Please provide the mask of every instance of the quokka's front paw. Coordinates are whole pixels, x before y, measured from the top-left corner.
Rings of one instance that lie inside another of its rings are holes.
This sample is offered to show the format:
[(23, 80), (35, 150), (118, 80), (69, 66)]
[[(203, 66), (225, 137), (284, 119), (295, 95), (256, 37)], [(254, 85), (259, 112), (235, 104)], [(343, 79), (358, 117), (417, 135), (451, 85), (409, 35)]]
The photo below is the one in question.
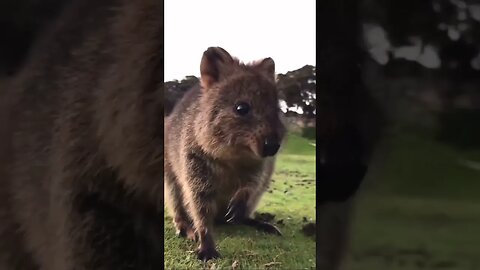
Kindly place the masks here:
[(244, 201), (237, 200), (233, 199), (234, 200), (231, 200), (227, 209), (227, 213), (225, 215), (225, 219), (227, 223), (240, 223), (245, 219), (246, 213), (246, 205)]
[(221, 258), (221, 255), (214, 247), (210, 248), (205, 248), (199, 247), (197, 250), (197, 258), (205, 262), (212, 259)]

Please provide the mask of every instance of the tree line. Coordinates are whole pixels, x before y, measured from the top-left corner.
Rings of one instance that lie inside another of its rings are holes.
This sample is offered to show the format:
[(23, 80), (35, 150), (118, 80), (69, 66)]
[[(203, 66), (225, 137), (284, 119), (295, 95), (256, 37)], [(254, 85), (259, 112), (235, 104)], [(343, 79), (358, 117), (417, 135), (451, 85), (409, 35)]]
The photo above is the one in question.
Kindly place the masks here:
[[(315, 103), (316, 97), (316, 74), (315, 67), (311, 65), (306, 65), (301, 68), (281, 74), (277, 74), (277, 84), (280, 99), (285, 102), (287, 115), (295, 115), (307, 118), (314, 118), (316, 113), (316, 107)], [(176, 103), (183, 95), (188, 90), (199, 82), (199, 78), (192, 75), (190, 75), (180, 80), (175, 80), (164, 82), (165, 92), (165, 111), (167, 115), (173, 108)], [(301, 114), (298, 113), (300, 110)]]

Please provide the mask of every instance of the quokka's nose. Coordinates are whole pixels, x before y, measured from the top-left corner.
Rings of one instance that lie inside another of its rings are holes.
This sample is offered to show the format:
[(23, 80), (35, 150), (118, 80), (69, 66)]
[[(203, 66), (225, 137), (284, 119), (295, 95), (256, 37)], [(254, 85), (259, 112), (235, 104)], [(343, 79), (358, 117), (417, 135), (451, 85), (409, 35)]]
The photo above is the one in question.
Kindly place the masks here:
[(274, 156), (278, 151), (280, 147), (279, 141), (275, 139), (271, 138), (266, 138), (264, 142), (263, 149), (263, 157)]

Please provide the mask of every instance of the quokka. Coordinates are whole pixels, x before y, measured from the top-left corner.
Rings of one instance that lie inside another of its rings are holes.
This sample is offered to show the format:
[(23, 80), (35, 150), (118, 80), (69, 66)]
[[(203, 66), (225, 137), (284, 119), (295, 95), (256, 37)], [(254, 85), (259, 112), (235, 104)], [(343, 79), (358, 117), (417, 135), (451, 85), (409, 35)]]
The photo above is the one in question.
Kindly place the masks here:
[(165, 157), (164, 161), (165, 183), (164, 188), (166, 205), (173, 219), (177, 234), (199, 242), (197, 252), (199, 260), (207, 260), (219, 257), (212, 234), (213, 225), (217, 223), (238, 223), (252, 226), (266, 232), (281, 235), (280, 231), (271, 224), (254, 220), (251, 216), (263, 194), (268, 188), (274, 168), (275, 157), (284, 139), (286, 128), (282, 122), (278, 96), (275, 80), (275, 63), (270, 57), (254, 63), (244, 64), (220, 47), (210, 47), (204, 52), (200, 66), (201, 79), (200, 84), (188, 91), (176, 105), (172, 112), (165, 120)]

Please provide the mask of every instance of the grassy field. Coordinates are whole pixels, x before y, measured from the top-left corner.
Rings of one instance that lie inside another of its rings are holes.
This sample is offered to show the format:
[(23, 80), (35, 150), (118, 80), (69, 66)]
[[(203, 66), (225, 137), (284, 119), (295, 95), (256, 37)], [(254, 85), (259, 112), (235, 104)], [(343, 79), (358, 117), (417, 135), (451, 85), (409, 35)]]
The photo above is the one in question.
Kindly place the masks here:
[(442, 269), (475, 270), (480, 269), (480, 166), (480, 151), (461, 151), (435, 141), (427, 135), (403, 133), (398, 136), (394, 136), (390, 141), (392, 148), (383, 161), (381, 168), (376, 174), (368, 179), (357, 199), (353, 232), (352, 246), (345, 270), (388, 270)]
[(215, 231), (215, 237), (218, 249), (223, 257), (206, 263), (199, 263), (194, 252), (196, 244), (176, 237), (172, 225), (171, 218), (165, 216), (165, 269), (315, 269), (315, 242), (313, 236), (305, 236), (301, 230), (303, 225), (309, 222), (315, 222), (315, 148), (313, 142), (291, 133), (284, 148), (280, 154), (270, 190), (264, 196), (257, 211), (261, 213), (270, 213), (275, 215), (275, 222), (279, 222), (278, 227), (283, 233), (282, 237), (264, 234), (248, 227), (234, 225), (217, 227)]

